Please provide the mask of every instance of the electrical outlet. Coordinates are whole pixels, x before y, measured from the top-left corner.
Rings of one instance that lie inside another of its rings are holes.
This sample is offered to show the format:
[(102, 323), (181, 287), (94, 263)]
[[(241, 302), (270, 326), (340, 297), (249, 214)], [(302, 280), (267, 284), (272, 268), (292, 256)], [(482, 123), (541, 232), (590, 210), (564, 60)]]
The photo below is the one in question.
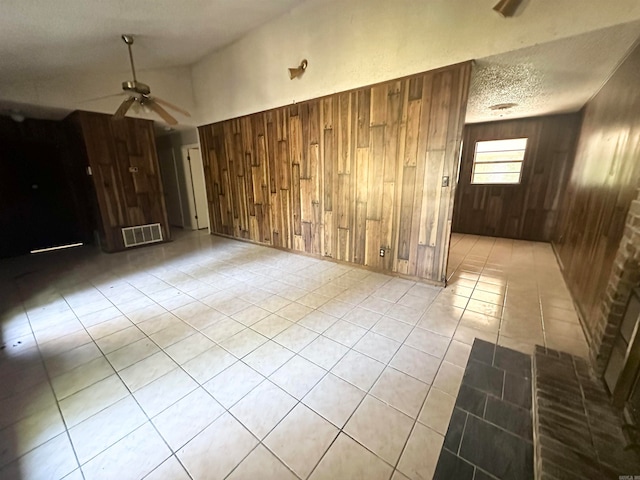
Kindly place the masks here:
[(385, 250), (384, 248), (380, 248), (380, 257), (384, 257), (385, 255)]

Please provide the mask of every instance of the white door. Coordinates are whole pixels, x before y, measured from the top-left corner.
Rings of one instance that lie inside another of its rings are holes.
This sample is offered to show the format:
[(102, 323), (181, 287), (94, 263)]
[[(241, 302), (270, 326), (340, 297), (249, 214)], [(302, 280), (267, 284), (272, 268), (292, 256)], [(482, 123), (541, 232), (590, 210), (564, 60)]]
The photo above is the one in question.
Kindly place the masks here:
[(209, 227), (209, 217), (203, 166), (199, 148), (195, 147), (189, 147), (185, 149), (186, 151), (186, 167), (188, 171), (187, 184), (187, 188), (191, 188), (190, 196), (193, 198), (193, 207), (191, 210), (191, 223), (193, 229), (205, 229)]

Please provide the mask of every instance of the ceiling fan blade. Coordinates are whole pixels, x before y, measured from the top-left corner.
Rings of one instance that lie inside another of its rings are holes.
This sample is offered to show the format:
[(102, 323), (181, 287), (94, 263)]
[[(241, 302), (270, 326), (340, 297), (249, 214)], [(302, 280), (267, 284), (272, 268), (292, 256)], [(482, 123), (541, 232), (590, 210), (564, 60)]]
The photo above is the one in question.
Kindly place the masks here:
[(97, 101), (105, 99), (110, 98), (116, 97), (124, 95), (124, 92), (119, 92), (121, 93), (118, 93), (102, 96), (89, 99), (83, 100), (79, 103), (85, 103)]
[(172, 116), (162, 107), (154, 99), (150, 99), (143, 104), (150, 108), (162, 118), (166, 122), (170, 125), (175, 125), (179, 122)]
[(128, 98), (124, 100), (115, 113), (112, 118), (114, 120), (119, 120), (124, 118), (127, 112), (132, 105), (135, 101), (135, 97), (128, 97)]
[(183, 109), (179, 108), (179, 107), (164, 100), (154, 96), (153, 100), (159, 104), (169, 108), (176, 111), (181, 114), (187, 117), (191, 117), (191, 114), (187, 111)]

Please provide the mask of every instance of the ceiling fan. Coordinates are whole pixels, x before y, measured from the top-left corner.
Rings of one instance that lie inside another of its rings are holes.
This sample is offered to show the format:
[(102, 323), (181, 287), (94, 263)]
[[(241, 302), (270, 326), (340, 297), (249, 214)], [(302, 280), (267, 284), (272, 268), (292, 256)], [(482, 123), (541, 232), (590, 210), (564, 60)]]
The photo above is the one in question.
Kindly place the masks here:
[(130, 108), (136, 103), (151, 110), (161, 117), (164, 121), (170, 125), (175, 125), (179, 122), (163, 108), (163, 106), (175, 111), (187, 117), (191, 117), (190, 113), (166, 101), (151, 95), (150, 86), (137, 80), (132, 52), (132, 46), (135, 38), (131, 35), (123, 34), (121, 38), (127, 46), (128, 50), (133, 79), (134, 80), (122, 82), (122, 89), (128, 96), (121, 104), (113, 116), (113, 120), (123, 119)]

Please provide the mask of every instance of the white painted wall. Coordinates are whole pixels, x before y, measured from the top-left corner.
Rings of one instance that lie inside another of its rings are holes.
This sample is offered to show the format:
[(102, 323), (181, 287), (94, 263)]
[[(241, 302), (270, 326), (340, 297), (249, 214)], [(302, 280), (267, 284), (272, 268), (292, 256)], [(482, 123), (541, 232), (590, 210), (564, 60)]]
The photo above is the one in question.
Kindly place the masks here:
[[(195, 102), (198, 107), (198, 124), (205, 124), (420, 72), (471, 59), (479, 58), (558, 39), (633, 20), (640, 19), (640, 3), (636, 0), (616, 0), (612, 2), (597, 0), (524, 0), (523, 7), (515, 18), (504, 19), (491, 9), (496, 0), (324, 0), (305, 3), (288, 14), (266, 24), (233, 44), (206, 57), (192, 67)], [(296, 66), (302, 58), (308, 58), (309, 66), (303, 78), (291, 81), (286, 68)]]

